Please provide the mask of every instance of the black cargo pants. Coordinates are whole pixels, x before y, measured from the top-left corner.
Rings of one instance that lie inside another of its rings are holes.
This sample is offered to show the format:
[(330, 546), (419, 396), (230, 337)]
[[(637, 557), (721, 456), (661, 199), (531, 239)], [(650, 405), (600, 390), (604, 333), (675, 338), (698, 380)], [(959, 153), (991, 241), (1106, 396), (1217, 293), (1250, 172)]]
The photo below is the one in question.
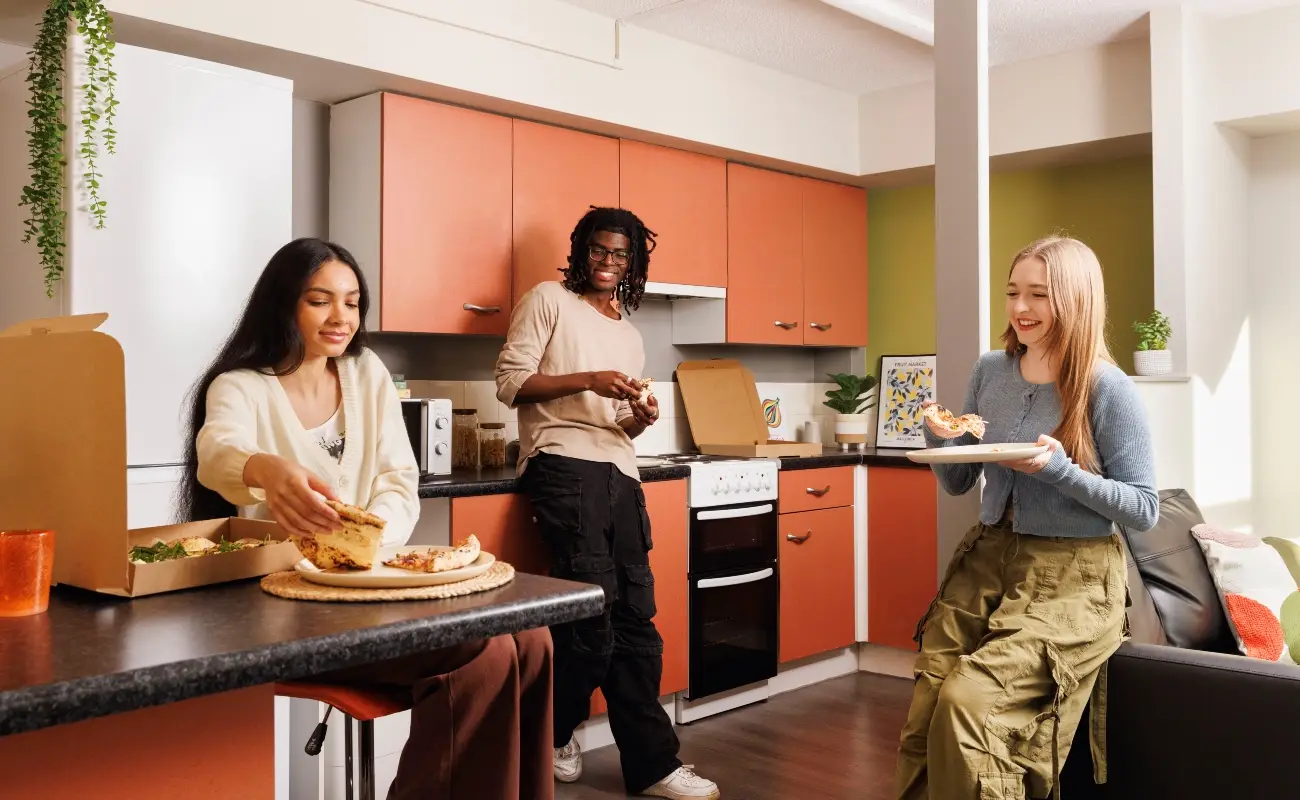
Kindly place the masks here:
[(653, 541), (641, 483), (623, 474), (612, 464), (541, 453), (531, 458), (519, 485), (530, 501), (537, 524), (551, 551), (551, 576), (602, 586), (606, 598), (602, 615), (550, 628), (554, 642), (554, 743), (557, 748), (568, 742), (576, 727), (588, 718), (592, 694), (599, 687), (607, 700), (609, 723), (619, 751), (626, 790), (634, 795), (665, 777), (680, 766), (678, 740), (671, 722), (658, 700), (663, 664), (663, 642), (651, 619), (655, 616), (654, 578), (648, 560)]

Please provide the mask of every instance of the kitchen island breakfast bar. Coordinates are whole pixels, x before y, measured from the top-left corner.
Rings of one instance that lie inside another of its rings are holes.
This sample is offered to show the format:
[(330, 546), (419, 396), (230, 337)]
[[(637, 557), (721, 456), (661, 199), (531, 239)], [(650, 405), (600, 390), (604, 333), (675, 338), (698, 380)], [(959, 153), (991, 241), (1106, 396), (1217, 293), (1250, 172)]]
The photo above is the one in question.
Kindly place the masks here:
[(367, 603), (328, 603), (286, 600), (263, 593), (256, 579), (129, 600), (56, 586), (45, 614), (0, 620), (0, 795), (17, 800), (115, 800), (273, 798), (275, 769), (273, 682), (374, 662), (474, 640), (580, 619), (599, 613), (604, 599), (599, 587), (517, 572), (514, 581), (498, 589), (445, 600)]

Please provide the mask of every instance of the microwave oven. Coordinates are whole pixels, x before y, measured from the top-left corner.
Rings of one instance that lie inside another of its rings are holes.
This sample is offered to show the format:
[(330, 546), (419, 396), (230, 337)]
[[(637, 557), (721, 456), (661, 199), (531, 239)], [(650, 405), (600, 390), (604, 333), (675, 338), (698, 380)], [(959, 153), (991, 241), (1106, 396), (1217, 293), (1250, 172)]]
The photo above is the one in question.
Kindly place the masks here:
[(421, 475), (445, 475), (451, 473), (452, 402), (448, 399), (433, 399), (418, 398), (402, 400), (403, 417)]

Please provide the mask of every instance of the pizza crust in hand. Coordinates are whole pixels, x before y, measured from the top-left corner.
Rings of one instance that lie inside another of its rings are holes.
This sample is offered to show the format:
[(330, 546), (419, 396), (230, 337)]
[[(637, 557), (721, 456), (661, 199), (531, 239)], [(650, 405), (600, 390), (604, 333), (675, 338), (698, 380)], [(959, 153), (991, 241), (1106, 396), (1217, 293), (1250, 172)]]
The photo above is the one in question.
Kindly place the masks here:
[(935, 434), (944, 438), (956, 438), (966, 433), (970, 433), (978, 439), (982, 439), (985, 433), (986, 426), (984, 420), (976, 414), (966, 414), (959, 417), (954, 415), (941, 405), (934, 403), (925, 408), (923, 414), (931, 429)]
[(332, 569), (365, 570), (371, 569), (382, 538), (385, 520), (358, 507), (334, 501), (325, 501), (341, 518), (342, 529), (336, 532), (324, 533), (311, 537), (290, 536), (294, 543), (305, 558), (320, 570)]
[(418, 572), (433, 573), (444, 572), (465, 567), (478, 560), (481, 550), (480, 544), (475, 535), (471, 534), (449, 550), (417, 550), (399, 554), (385, 561), (383, 565)]

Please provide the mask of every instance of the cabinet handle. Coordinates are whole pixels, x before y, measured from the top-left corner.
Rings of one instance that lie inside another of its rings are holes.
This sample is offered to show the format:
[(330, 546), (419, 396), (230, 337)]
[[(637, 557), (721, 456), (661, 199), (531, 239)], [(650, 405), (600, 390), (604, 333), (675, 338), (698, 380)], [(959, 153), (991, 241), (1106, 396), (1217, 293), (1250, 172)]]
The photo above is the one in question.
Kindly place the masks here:
[(798, 322), (785, 322), (778, 320), (774, 322), (775, 326), (779, 327), (786, 330), (789, 330), (797, 327)]
[(832, 323), (828, 323), (824, 324), (814, 322), (810, 322), (810, 327), (811, 327), (820, 331), (824, 331), (828, 330), (832, 327)]
[(787, 534), (787, 540), (800, 545), (806, 542), (811, 537), (811, 531), (809, 531), (801, 537), (791, 534)]
[(501, 310), (501, 306), (482, 306), (470, 303), (466, 303), (462, 306), (464, 310), (478, 313), (491, 314), (499, 313)]
[(826, 495), (831, 490), (831, 486), (827, 485), (824, 489), (819, 490), (810, 487), (806, 489), (806, 493), (820, 498)]

